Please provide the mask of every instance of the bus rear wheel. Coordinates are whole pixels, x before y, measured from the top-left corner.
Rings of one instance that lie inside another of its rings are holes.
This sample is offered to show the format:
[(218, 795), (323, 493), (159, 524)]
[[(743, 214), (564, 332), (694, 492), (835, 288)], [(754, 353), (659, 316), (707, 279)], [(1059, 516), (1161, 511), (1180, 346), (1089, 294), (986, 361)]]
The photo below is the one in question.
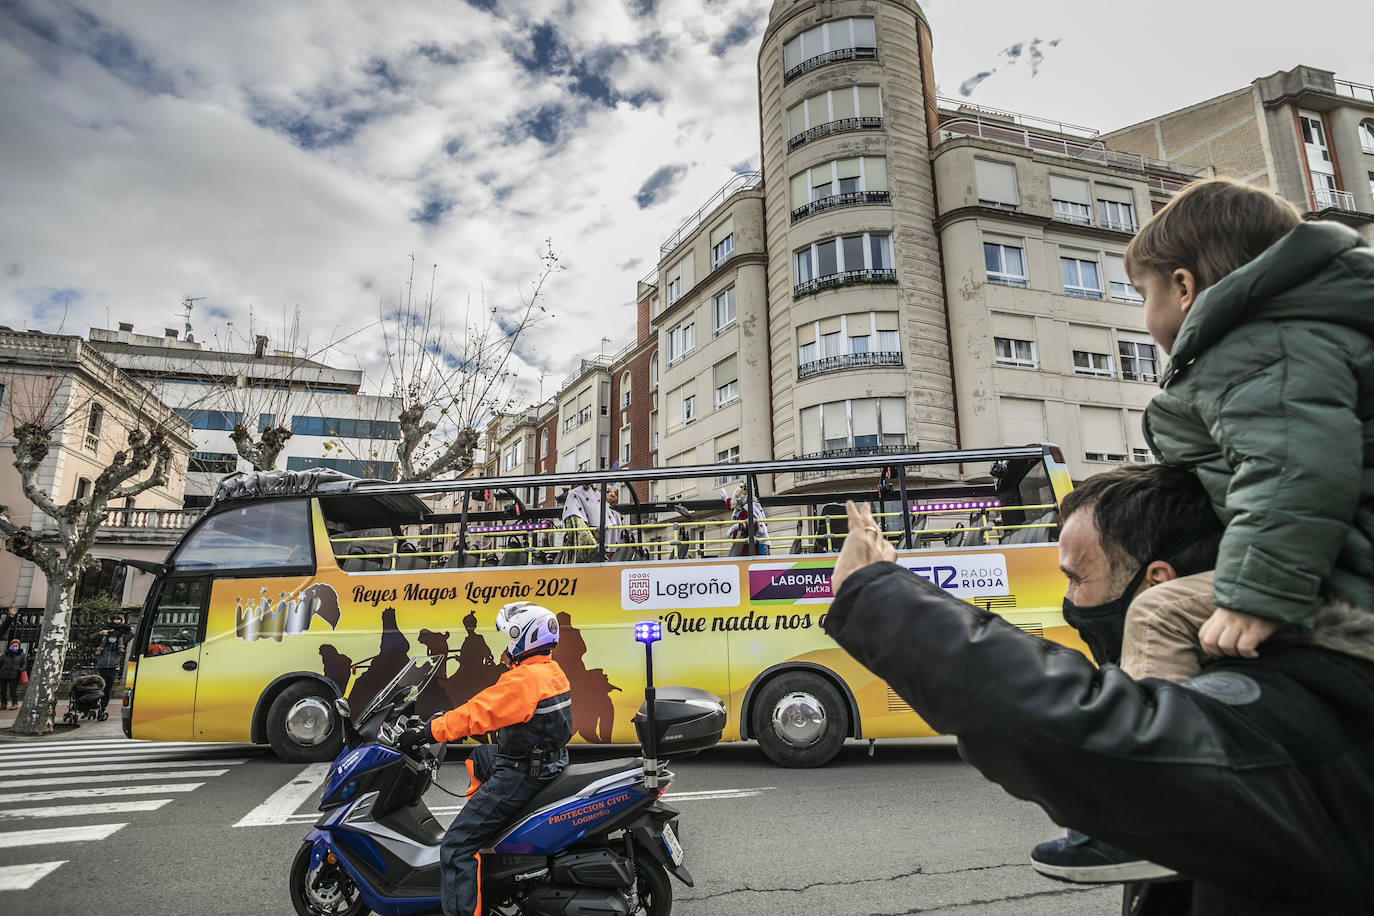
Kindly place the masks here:
[(336, 757), (343, 747), (342, 727), (323, 686), (303, 679), (289, 685), (274, 699), (267, 713), (266, 731), (272, 749), (281, 760), (296, 763), (330, 761)]
[(778, 765), (791, 768), (813, 768), (825, 765), (840, 751), (847, 732), (848, 710), (840, 691), (826, 678), (810, 672), (794, 671), (779, 675), (763, 685), (754, 703), (752, 713), (752, 732), (766, 756)]

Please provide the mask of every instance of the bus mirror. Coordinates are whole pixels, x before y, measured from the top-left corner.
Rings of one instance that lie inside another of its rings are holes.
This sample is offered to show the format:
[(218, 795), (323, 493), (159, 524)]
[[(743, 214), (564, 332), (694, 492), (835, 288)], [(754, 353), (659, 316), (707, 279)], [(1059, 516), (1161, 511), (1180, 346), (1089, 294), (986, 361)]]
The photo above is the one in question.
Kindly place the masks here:
[(350, 719), (351, 715), (351, 710), (347, 699), (341, 697), (334, 699), (334, 708), (337, 714), (343, 719)]

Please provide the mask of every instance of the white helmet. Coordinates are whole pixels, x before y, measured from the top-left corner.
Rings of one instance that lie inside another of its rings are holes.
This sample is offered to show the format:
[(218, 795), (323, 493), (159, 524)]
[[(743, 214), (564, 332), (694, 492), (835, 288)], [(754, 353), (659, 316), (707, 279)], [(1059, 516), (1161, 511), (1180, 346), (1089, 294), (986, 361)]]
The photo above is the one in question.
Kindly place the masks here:
[(557, 645), (559, 638), (559, 626), (555, 614), (547, 608), (525, 601), (517, 601), (505, 605), (498, 610), (496, 617), (496, 628), (509, 638), (507, 653), (513, 661), (538, 649), (552, 648)]

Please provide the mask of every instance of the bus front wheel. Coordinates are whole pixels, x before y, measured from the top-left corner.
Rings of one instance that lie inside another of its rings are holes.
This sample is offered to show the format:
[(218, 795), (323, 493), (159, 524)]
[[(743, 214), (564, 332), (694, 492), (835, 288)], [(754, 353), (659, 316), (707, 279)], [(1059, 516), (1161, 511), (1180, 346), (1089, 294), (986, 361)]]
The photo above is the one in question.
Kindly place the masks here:
[(335, 758), (343, 747), (342, 727), (323, 686), (305, 680), (289, 684), (272, 702), (267, 715), (266, 730), (271, 747), (278, 757), (287, 762), (299, 763), (329, 761)]
[(828, 680), (814, 673), (794, 671), (782, 674), (765, 683), (759, 692), (752, 710), (752, 732), (766, 756), (778, 765), (791, 768), (811, 768), (825, 765), (837, 754), (843, 744), (847, 731), (848, 710), (840, 691)]

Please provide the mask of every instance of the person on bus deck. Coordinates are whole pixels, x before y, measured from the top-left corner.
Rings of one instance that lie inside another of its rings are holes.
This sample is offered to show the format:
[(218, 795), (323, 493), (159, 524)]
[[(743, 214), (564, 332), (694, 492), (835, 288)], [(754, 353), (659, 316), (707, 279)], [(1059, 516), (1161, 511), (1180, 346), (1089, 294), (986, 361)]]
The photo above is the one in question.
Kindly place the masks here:
[(560, 563), (596, 562), (597, 558), (597, 537), (596, 528), (600, 523), (600, 499), (592, 484), (586, 483), (570, 487), (565, 496), (560, 526), (564, 529)]
[[(723, 488), (718, 491), (728, 507), (735, 522), (726, 533), (728, 539), (747, 538), (746, 525), (751, 513), (755, 524), (755, 540), (759, 556), (770, 554), (765, 512), (757, 499), (752, 499), (746, 485), (740, 484), (732, 496), (728, 496)], [(744, 545), (744, 554), (749, 554), (748, 543)]]
[(567, 677), (551, 655), (560, 638), (556, 615), (548, 609), (522, 600), (505, 605), (496, 614), (496, 628), (510, 640), (501, 660), (510, 666), (496, 682), (456, 709), (434, 716), (426, 724), (403, 731), (397, 745), (407, 754), (430, 742), (450, 742), (496, 730), (498, 743), (478, 746), (465, 761), (470, 775), (469, 797), (444, 836), (440, 849), (442, 907), (445, 916), (482, 916), (479, 851), (497, 836), (510, 818), (565, 768), (569, 758), (565, 747), (572, 735), (571, 692)]
[[(1013, 795), (1040, 805), (1054, 821), (1189, 877), (1192, 914), (1368, 914), (1374, 887), (1374, 649), (1374, 617), (1339, 600), (1323, 603), (1312, 629), (1284, 628), (1255, 659), (1221, 658), (1184, 683), (1130, 676), (1118, 666), (1128, 602), (1210, 566), (1223, 539), (1206, 490), (1189, 471), (1163, 465), (1127, 466), (1092, 478), (1063, 497), (1059, 556), (1069, 583), (1063, 612), (1102, 664), (1096, 668), (1078, 652), (1024, 632), (992, 612), (955, 598), (900, 566), (867, 507), (848, 506), (851, 532), (836, 563), (825, 631), (915, 709), (935, 730), (957, 735), (962, 758)], [(1075, 836), (1080, 875), (1107, 863)], [(1179, 889), (1178, 883), (1131, 888), (1153, 898)], [(1131, 907), (1132, 914), (1189, 912), (1189, 909)], [(1133, 877), (1118, 867), (1116, 881)]]
[[(1374, 253), (1355, 231), (1334, 222), (1303, 222), (1296, 208), (1269, 191), (1226, 178), (1194, 183), (1179, 193), (1141, 229), (1125, 251), (1125, 267), (1143, 296), (1146, 328), (1172, 360), (1143, 416), (1144, 435), (1162, 462), (1190, 470), (1202, 482), (1226, 527), (1215, 569), (1181, 578), (1133, 603), (1127, 617), (1121, 667), (1135, 678), (1158, 677), (1181, 682), (1198, 674), (1209, 657), (1257, 658), (1259, 647), (1281, 627), (1311, 628), (1323, 600), (1338, 599), (1374, 616), (1374, 265)], [(1032, 861), (1051, 868), (1076, 862), (1084, 850), (1064, 839), (1037, 846)]]

